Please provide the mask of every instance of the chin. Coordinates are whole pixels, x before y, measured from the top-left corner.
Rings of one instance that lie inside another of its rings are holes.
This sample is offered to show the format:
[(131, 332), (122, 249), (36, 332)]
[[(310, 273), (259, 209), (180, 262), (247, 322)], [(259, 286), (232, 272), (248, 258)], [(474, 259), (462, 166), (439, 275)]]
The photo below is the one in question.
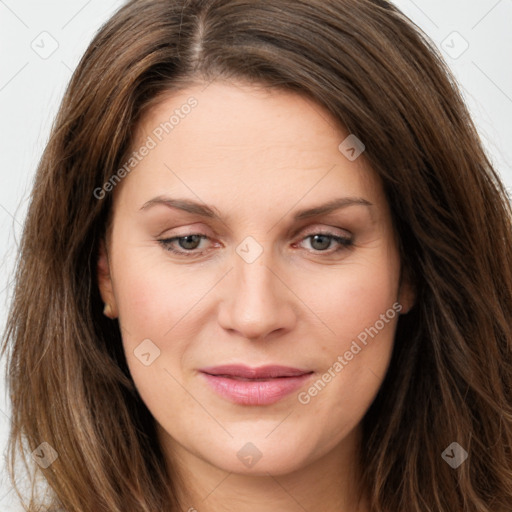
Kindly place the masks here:
[(226, 443), (213, 442), (207, 443), (207, 449), (203, 446), (199, 447), (198, 454), (202, 459), (227, 472), (257, 476), (280, 475), (288, 474), (298, 470), (307, 465), (313, 458), (312, 454), (316, 443), (311, 443), (311, 438), (307, 439), (298, 438), (292, 435), (283, 435), (269, 434), (268, 429), (263, 432), (254, 433), (249, 436), (242, 436), (236, 435)]

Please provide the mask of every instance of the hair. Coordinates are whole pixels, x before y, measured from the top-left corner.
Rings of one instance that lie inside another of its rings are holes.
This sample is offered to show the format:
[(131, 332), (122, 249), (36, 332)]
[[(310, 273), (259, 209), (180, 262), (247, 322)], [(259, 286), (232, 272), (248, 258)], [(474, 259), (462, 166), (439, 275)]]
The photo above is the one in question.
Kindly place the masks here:
[[(132, 0), (117, 11), (95, 36), (70, 81), (37, 172), (19, 250), (14, 291), (1, 353), (8, 353), (8, 381), (12, 412), (7, 466), (19, 497), (15, 479), (19, 457), (33, 474), (27, 511), (39, 510), (42, 502), (35, 491), (38, 476), (44, 479), (49, 510), (104, 512), (178, 510), (178, 476), (166, 462), (157, 442), (153, 418), (137, 392), (126, 365), (119, 323), (105, 317), (97, 283), (98, 244), (105, 236), (112, 205), (112, 194), (92, 194), (113, 176), (133, 149), (136, 127), (149, 108), (170, 92), (215, 80), (239, 81), (302, 94), (323, 106), (367, 147), (364, 155), (383, 185), (397, 235), (402, 268), (416, 291), (416, 305), (398, 321), (390, 366), (376, 398), (364, 417), (360, 461), (372, 511), (503, 512), (512, 510), (512, 208), (504, 186), (485, 152), (454, 79), (434, 45), (418, 27), (386, 0)], [(58, 452), (57, 460), (41, 471), (27, 455), (45, 441)], [(442, 452), (455, 441), (470, 454), (456, 470), (443, 460)]]

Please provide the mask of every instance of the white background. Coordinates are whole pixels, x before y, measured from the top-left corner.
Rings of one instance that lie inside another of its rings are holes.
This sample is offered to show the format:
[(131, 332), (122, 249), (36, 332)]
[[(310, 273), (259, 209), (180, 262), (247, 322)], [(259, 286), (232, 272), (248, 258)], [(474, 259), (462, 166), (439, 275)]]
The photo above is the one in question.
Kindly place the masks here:
[[(119, 0), (48, 0), (41, 2), (34, 0), (0, 0), (0, 284), (0, 329), (4, 327), (11, 290), (16, 248), (36, 167), (66, 85), (81, 56), (98, 28), (123, 2)], [(396, 4), (434, 40), (457, 77), (487, 150), (506, 184), (512, 191), (512, 23), (512, 0), (395, 0)], [(9, 423), (9, 407), (1, 365), (0, 396), (0, 449), (3, 454)], [(20, 510), (12, 505), (13, 497), (1, 457), (0, 475), (0, 509), (4, 512)]]

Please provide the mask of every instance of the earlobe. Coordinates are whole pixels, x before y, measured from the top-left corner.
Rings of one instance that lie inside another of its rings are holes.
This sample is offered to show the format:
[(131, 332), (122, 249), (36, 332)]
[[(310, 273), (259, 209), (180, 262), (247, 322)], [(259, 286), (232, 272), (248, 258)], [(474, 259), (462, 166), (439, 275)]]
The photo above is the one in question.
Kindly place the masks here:
[(105, 305), (102, 313), (109, 318), (114, 319), (118, 317), (117, 307), (113, 290), (109, 261), (105, 241), (102, 239), (100, 243), (98, 256), (97, 267), (98, 284), (101, 297)]

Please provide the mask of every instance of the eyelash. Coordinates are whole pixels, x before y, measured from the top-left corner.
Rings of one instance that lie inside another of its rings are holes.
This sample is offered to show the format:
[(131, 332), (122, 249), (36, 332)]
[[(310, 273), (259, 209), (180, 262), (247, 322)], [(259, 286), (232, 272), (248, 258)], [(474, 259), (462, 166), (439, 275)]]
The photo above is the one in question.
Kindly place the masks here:
[[(163, 239), (159, 239), (158, 242), (162, 245), (165, 250), (177, 255), (187, 257), (200, 257), (207, 251), (205, 250), (200, 252), (184, 251), (175, 250), (171, 245), (172, 242), (187, 238), (193, 236), (198, 236), (202, 239), (208, 239), (209, 237), (200, 233), (191, 233), (180, 236)], [(327, 237), (339, 244), (339, 247), (333, 251), (323, 250), (325, 251), (315, 250), (308, 251), (316, 254), (320, 254), (324, 253), (330, 255), (337, 253), (352, 246), (353, 242), (352, 238), (343, 237), (327, 232), (316, 232), (308, 235), (301, 239), (300, 242), (318, 235)]]

